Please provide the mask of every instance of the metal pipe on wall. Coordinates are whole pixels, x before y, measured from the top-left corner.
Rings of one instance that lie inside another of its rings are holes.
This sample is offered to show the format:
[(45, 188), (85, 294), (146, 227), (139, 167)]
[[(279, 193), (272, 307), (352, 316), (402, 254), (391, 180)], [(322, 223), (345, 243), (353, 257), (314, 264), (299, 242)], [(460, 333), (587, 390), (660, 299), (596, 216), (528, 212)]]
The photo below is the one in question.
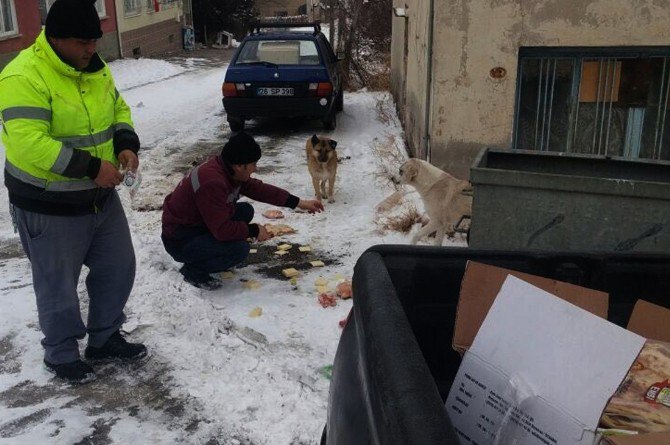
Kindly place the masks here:
[(116, 28), (118, 43), (119, 52), (119, 56), (122, 60), (124, 58), (122, 40), (120, 26), (119, 15), (117, 10), (117, 6), (115, 1), (112, 2), (116, 23)]
[(432, 79), (433, 42), (434, 4), (434, 0), (429, 0), (428, 26), (427, 31), (427, 54), (426, 61), (427, 65), (426, 70), (426, 92), (424, 116), (424, 123), (422, 143), (423, 149), (423, 158), (429, 162), (431, 158), (430, 139), (430, 131), (432, 108), (432, 100), (433, 86)]

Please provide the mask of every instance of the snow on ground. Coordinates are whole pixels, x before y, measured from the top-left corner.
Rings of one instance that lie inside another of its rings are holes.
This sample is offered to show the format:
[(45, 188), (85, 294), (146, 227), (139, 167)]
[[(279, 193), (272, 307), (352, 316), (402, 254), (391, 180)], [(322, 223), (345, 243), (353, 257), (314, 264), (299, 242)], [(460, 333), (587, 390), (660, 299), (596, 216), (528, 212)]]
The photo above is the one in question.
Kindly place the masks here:
[[(29, 264), (21, 252), (7, 210), (0, 211), (0, 305), (0, 443), (127, 443), (133, 441), (140, 443), (318, 444), (325, 421), (329, 382), (327, 374), (334, 357), (340, 333), (339, 323), (350, 311), (351, 301), (339, 300), (337, 306), (325, 309), (317, 303), (316, 279), (325, 278), (331, 291), (340, 280), (350, 279), (355, 261), (366, 248), (378, 243), (407, 243), (411, 235), (382, 229), (374, 207), (395, 190), (388, 178), (405, 156), (401, 131), (388, 94), (363, 92), (345, 94), (345, 107), (335, 131), (323, 133), (318, 122), (252, 122), (249, 129), (263, 148), (257, 178), (285, 188), (304, 199), (314, 194), (305, 161), (305, 141), (314, 133), (327, 135), (338, 141), (339, 164), (334, 204), (327, 203), (325, 212), (313, 215), (283, 209), (286, 223), (297, 231), (256, 246), (263, 261), (252, 259), (217, 291), (202, 291), (184, 283), (173, 260), (164, 252), (160, 239), (160, 206), (164, 197), (193, 165), (219, 152), (229, 133), (220, 99), (220, 87), (226, 67), (204, 68), (200, 62), (185, 58), (180, 64), (141, 59), (113, 62), (111, 66), (125, 100), (130, 106), (143, 146), (141, 157), (142, 186), (131, 199), (128, 189), (119, 188), (132, 231), (138, 266), (134, 290), (127, 307), (129, 337), (147, 344), (152, 356), (143, 363), (130, 365), (112, 364), (97, 367), (98, 381), (78, 388), (54, 380), (42, 367), (42, 353)], [(306, 259), (324, 259), (326, 268), (302, 268), (295, 287), (278, 273), (286, 265), (306, 266)], [(289, 262), (271, 254), (282, 241), (295, 245)], [(407, 194), (400, 208), (421, 207), (416, 194)], [(260, 213), (272, 207), (256, 202), (256, 222), (267, 223)], [(310, 245), (313, 252), (302, 257), (294, 251), (298, 245)], [(82, 310), (87, 310), (86, 288), (81, 280)], [(0, 209), (8, 209), (7, 194), (2, 190)], [(253, 308), (262, 308), (262, 316), (250, 317)], [(0, 144), (0, 157), (4, 163), (4, 149)]]

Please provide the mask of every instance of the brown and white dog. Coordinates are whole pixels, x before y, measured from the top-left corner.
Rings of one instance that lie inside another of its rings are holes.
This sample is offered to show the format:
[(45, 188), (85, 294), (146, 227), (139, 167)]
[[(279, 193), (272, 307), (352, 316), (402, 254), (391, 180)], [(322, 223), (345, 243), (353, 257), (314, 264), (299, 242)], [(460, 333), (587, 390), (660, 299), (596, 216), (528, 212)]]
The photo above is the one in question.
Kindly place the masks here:
[(436, 231), (435, 245), (440, 246), (446, 233), (450, 238), (455, 232), (455, 228), (463, 217), (471, 215), (472, 199), (472, 189), (469, 181), (458, 179), (425, 161), (412, 158), (403, 163), (399, 170), (399, 175), (393, 182), (411, 185), (415, 188), (423, 200), (425, 211), (430, 219), (429, 223), (419, 230), (412, 239), (412, 244), (416, 244), (420, 238)]
[[(316, 198), (320, 202), (323, 198), (327, 198), (330, 203), (334, 202), (334, 187), (337, 169), (337, 155), (336, 150), (337, 142), (331, 139), (323, 137), (319, 137), (315, 134), (306, 141), (306, 153), (308, 169), (311, 176)], [(326, 181), (328, 181), (328, 191), (326, 194)]]

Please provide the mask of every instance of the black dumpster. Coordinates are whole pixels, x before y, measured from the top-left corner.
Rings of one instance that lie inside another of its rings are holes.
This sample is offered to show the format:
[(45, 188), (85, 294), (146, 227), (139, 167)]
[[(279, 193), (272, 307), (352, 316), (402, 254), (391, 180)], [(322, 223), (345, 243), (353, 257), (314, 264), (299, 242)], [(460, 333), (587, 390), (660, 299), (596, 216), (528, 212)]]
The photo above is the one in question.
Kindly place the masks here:
[(549, 152), (483, 149), (473, 165), (470, 177), (474, 191), (469, 243), (472, 248), (557, 250), (566, 251), (631, 251), (670, 252), (670, 162), (641, 160)]
[(334, 364), (327, 418), (322, 444), (458, 444), (443, 404), (460, 363), (460, 356), (451, 347), (458, 296), (467, 261), (471, 260), (564, 281), (607, 292), (610, 296), (609, 320), (624, 327), (638, 298), (663, 306), (670, 307), (670, 254), (617, 253), (601, 254), (580, 252), (548, 253), (529, 251), (520, 252), (415, 246), (388, 246), (373, 246), (358, 259), (353, 276), (353, 307), (339, 343)]

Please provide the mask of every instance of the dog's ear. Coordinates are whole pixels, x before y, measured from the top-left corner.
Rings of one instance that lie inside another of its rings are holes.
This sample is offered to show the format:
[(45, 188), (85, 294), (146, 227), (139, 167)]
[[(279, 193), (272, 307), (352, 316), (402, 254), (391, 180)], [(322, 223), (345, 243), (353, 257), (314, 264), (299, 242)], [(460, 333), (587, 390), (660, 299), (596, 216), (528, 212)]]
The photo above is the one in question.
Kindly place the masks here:
[(330, 141), (329, 139), (329, 143), (332, 149), (335, 149), (337, 145), (337, 142), (336, 141), (331, 139)]
[(418, 169), (417, 165), (413, 163), (410, 163), (404, 166), (404, 170), (407, 180), (413, 180), (418, 174)]
[(319, 139), (316, 134), (314, 134), (311, 139), (311, 142), (313, 146), (315, 146), (319, 143)]

